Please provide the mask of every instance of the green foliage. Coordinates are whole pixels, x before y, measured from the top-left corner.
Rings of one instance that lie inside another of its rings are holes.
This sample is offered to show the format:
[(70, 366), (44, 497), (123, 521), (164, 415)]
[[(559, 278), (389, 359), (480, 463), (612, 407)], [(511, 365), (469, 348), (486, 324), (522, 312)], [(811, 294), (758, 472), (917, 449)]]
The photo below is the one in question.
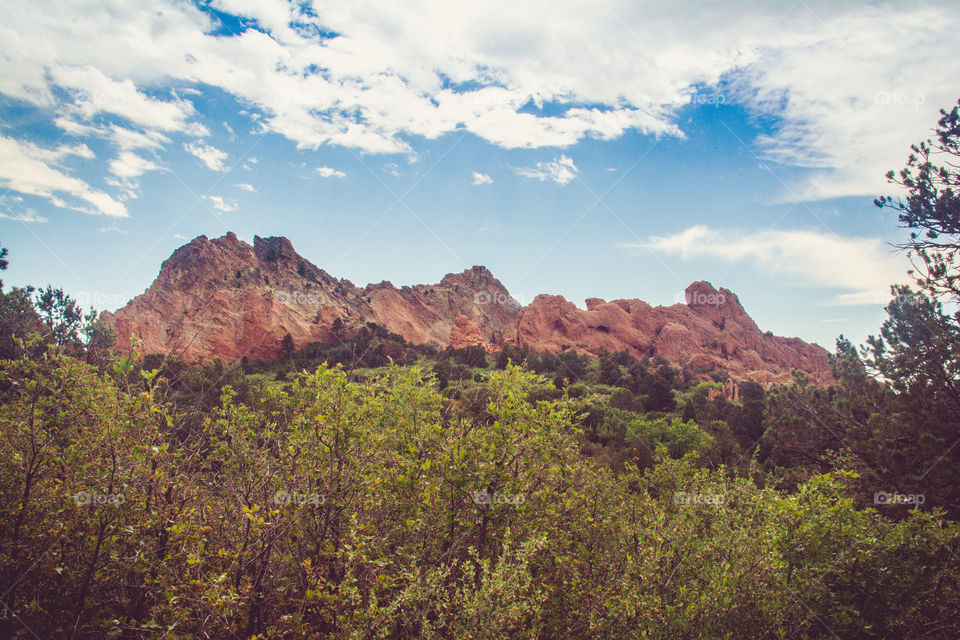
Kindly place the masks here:
[(956, 259), (960, 244), (960, 153), (960, 101), (950, 111), (940, 110), (940, 118), (933, 139), (912, 146), (906, 167), (897, 174), (892, 170), (886, 175), (890, 182), (901, 186), (907, 190), (906, 201), (889, 197), (880, 197), (874, 202), (878, 207), (896, 210), (901, 224), (911, 230), (910, 239), (903, 247), (911, 251), (920, 261), (916, 275), (918, 282), (923, 289), (933, 294), (949, 294), (956, 302), (960, 297), (960, 276)]
[(402, 364), (413, 364), (420, 358), (436, 355), (429, 347), (407, 343), (402, 336), (392, 333), (382, 326), (372, 323), (357, 327), (347, 327), (338, 317), (333, 324), (331, 341), (313, 342), (296, 351), (292, 338), (281, 345), (280, 361), (245, 363), (244, 370), (248, 373), (281, 372), (285, 375), (290, 369), (311, 371), (321, 364), (342, 364), (349, 369), (382, 367), (391, 363)]
[(675, 418), (671, 419), (661, 418), (652, 421), (640, 418), (632, 421), (628, 424), (626, 435), (628, 439), (641, 439), (649, 450), (656, 451), (672, 458), (681, 458), (687, 454), (706, 455), (713, 442), (713, 438), (694, 423), (681, 421)]
[(928, 296), (905, 287), (893, 287), (894, 298), (887, 307), (888, 319), (882, 324), (880, 336), (868, 338), (868, 358), (866, 364), (890, 382), (897, 391), (922, 395), (935, 404), (949, 404), (960, 411), (960, 326), (944, 313), (941, 304)]
[(495, 367), (499, 369), (505, 369), (510, 362), (516, 365), (522, 365), (537, 373), (574, 382), (584, 381), (587, 377), (591, 358), (576, 353), (573, 349), (564, 350), (560, 354), (538, 353), (525, 346), (517, 347), (510, 345), (506, 345), (498, 352), (495, 362)]
[(33, 291), (32, 287), (22, 288), (15, 287), (6, 293), (0, 291), (0, 360), (18, 357), (24, 353), (22, 342), (37, 343), (44, 332), (44, 327), (39, 315), (33, 305), (32, 297)]
[[(0, 359), (16, 358), (26, 354), (36, 356), (45, 350), (46, 345), (51, 345), (73, 355), (82, 356), (92, 363), (104, 363), (116, 341), (116, 333), (98, 322), (96, 313), (92, 307), (86, 315), (76, 302), (61, 289), (55, 289), (50, 285), (38, 292), (32, 287), (14, 288), (8, 292), (3, 292), (0, 280)], [(6, 269), (8, 265), (6, 248), (0, 248), (0, 270)]]
[[(197, 371), (155, 358), (118, 360), (109, 374), (62, 354), (0, 363), (0, 589), (17, 618), (2, 619), (2, 635), (28, 637), (25, 625), (40, 637), (293, 638), (517, 638), (833, 637), (907, 638), (924, 628), (933, 639), (957, 637), (959, 529), (936, 511), (913, 511), (897, 522), (855, 503), (856, 478), (848, 474), (813, 475), (789, 494), (698, 465), (715, 458), (718, 437), (678, 418), (644, 418), (589, 397), (534, 400), (551, 382), (515, 366), (488, 372), (482, 382), (465, 380), (460, 401), (446, 400), (419, 367), (394, 367), (360, 382), (339, 366), (252, 388), (238, 366), (216, 363)], [(599, 433), (619, 423), (607, 436), (653, 449), (655, 461), (642, 470), (627, 460), (616, 474), (601, 461), (581, 455), (581, 425)], [(180, 412), (193, 401), (197, 418), (186, 422)]]
[(440, 355), (441, 358), (448, 359), (467, 367), (484, 368), (487, 366), (486, 352), (484, 348), (478, 345), (471, 345), (471, 346), (460, 348), (447, 347)]
[[(767, 426), (757, 456), (789, 488), (817, 474), (840, 468), (858, 471), (855, 495), (860, 505), (873, 505), (875, 493), (885, 492), (924, 496), (926, 507), (941, 506), (955, 519), (960, 513), (960, 495), (957, 488), (960, 457), (952, 446), (960, 437), (960, 413), (949, 388), (952, 382), (939, 375), (952, 360), (927, 360), (917, 354), (937, 350), (937, 340), (925, 338), (919, 343), (897, 342), (891, 352), (880, 339), (870, 339), (873, 347), (864, 361), (846, 340), (839, 340), (833, 369), (840, 383), (827, 389), (798, 385), (773, 389), (766, 393), (764, 422)], [(890, 335), (899, 333), (887, 324), (909, 322), (896, 311), (884, 327)], [(904, 516), (907, 508), (888, 505), (884, 509), (889, 515)], [(869, 374), (871, 367), (883, 371), (888, 378), (883, 384)]]
[(38, 291), (36, 299), (36, 307), (54, 343), (59, 346), (74, 345), (78, 342), (83, 319), (83, 312), (77, 303), (61, 289), (54, 289), (50, 284), (45, 289)]
[[(8, 268), (9, 264), (8, 260), (6, 259), (8, 254), (8, 249), (5, 247), (0, 247), (0, 271), (4, 271)], [(0, 282), (0, 293), (2, 293), (3, 285), (2, 279)]]

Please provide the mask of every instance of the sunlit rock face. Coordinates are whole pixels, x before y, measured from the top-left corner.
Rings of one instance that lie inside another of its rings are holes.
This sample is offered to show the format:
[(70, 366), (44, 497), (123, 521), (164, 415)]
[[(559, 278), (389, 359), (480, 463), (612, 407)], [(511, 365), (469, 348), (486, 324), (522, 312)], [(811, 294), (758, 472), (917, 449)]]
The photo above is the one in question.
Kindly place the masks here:
[(794, 368), (804, 372), (820, 385), (831, 381), (827, 351), (816, 345), (763, 333), (746, 313), (735, 294), (702, 281), (691, 284), (685, 291), (686, 303), (655, 307), (636, 299), (609, 301), (590, 297), (584, 310), (557, 295), (539, 295), (527, 306), (520, 305), (486, 268), (478, 265), (457, 274), (448, 274), (437, 284), (396, 287), (387, 281), (360, 288), (347, 280), (335, 278), (300, 256), (286, 237), (255, 238), (252, 247), (229, 232), (216, 240), (201, 236), (176, 250), (163, 264), (151, 287), (114, 313), (104, 311), (102, 319), (117, 330), (119, 348), (129, 350), (134, 335), (140, 353), (165, 353), (192, 363), (220, 359), (272, 359), (278, 357), (282, 338), (289, 333), (298, 347), (314, 341), (328, 341), (356, 330), (368, 321), (378, 323), (413, 343), (460, 347), (480, 345), (492, 353), (509, 344), (555, 353), (568, 349), (590, 354), (625, 350), (637, 358), (658, 355), (704, 379), (721, 370), (735, 379), (766, 383), (791, 380)]

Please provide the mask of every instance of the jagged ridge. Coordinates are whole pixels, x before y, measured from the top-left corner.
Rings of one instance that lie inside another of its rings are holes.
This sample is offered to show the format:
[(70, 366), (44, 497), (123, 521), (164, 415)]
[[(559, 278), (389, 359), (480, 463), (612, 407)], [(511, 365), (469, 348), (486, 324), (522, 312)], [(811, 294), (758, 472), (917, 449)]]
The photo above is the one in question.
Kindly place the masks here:
[(822, 384), (831, 380), (826, 350), (796, 338), (783, 338), (762, 333), (732, 292), (701, 281), (691, 284), (686, 291), (687, 303), (658, 308), (636, 299), (607, 301), (591, 297), (582, 310), (561, 296), (540, 295), (524, 308), (485, 267), (475, 266), (458, 274), (447, 274), (438, 284), (397, 287), (386, 281), (361, 288), (344, 279), (337, 279), (300, 256), (286, 237), (254, 238), (253, 246), (239, 240), (233, 232), (212, 240), (203, 235), (176, 250), (162, 265), (158, 277), (147, 290), (114, 313), (103, 312), (103, 320), (118, 331), (120, 349), (129, 349), (131, 333), (141, 342), (141, 352), (169, 354), (193, 363), (219, 358), (275, 359), (283, 336), (289, 332), (297, 346), (334, 339), (334, 324), (338, 318), (346, 329), (374, 321), (414, 343), (461, 347), (478, 343), (493, 352), (510, 343), (555, 353), (570, 348), (590, 354), (625, 349), (637, 357), (659, 355), (676, 364), (685, 363), (696, 375), (705, 376), (715, 370), (727, 370), (734, 379), (750, 379), (765, 383), (790, 380), (792, 369), (800, 369)]

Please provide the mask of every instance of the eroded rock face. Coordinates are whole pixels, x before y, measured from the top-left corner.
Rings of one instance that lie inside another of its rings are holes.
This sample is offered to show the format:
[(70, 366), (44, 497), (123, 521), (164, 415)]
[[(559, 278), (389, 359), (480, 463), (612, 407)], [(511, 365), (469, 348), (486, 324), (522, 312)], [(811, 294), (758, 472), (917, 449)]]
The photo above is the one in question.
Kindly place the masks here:
[(477, 325), (466, 316), (461, 315), (456, 318), (454, 325), (451, 329), (448, 343), (451, 347), (459, 349), (471, 346), (487, 346), (482, 333)]
[(254, 238), (253, 247), (230, 233), (212, 240), (203, 235), (173, 252), (150, 288), (115, 313), (103, 312), (103, 320), (118, 331), (120, 349), (129, 350), (131, 333), (140, 341), (139, 352), (171, 354), (193, 364), (218, 358), (276, 359), (284, 335), (289, 332), (297, 348), (313, 341), (331, 341), (337, 319), (348, 330), (369, 322), (379, 323), (413, 343), (460, 347), (479, 345), (493, 352), (510, 343), (555, 353), (570, 348), (585, 353), (626, 350), (636, 357), (659, 355), (676, 364), (684, 364), (696, 375), (705, 377), (715, 370), (727, 370), (734, 379), (751, 379), (763, 383), (789, 380), (793, 369), (801, 369), (820, 384), (831, 381), (826, 350), (795, 338), (782, 338), (762, 333), (731, 292), (699, 281), (686, 288), (687, 303), (655, 308), (641, 301), (588, 299), (584, 310), (560, 296), (538, 295), (528, 307), (520, 305), (485, 267), (476, 266), (461, 273), (446, 275), (438, 284), (397, 287), (386, 281), (361, 288), (344, 279), (336, 279), (298, 255), (287, 238)]
[(625, 349), (636, 357), (659, 355), (673, 363), (685, 363), (696, 376), (704, 377), (716, 370), (726, 370), (735, 379), (749, 379), (764, 383), (791, 380), (793, 368), (807, 372), (818, 384), (828, 382), (831, 378), (827, 352), (822, 348), (795, 338), (784, 338), (763, 334), (742, 307), (735, 294), (725, 289), (716, 290), (707, 282), (692, 283), (686, 290), (687, 304), (677, 304), (667, 307), (653, 307), (639, 300), (617, 300), (608, 303), (598, 299), (587, 300), (587, 310), (581, 310), (560, 296), (538, 296), (523, 312), (517, 329), (518, 342), (554, 354), (570, 347), (582, 352), (597, 353), (603, 349), (614, 351)]
[(439, 284), (397, 288), (387, 281), (361, 288), (344, 279), (336, 279), (300, 256), (286, 238), (254, 238), (253, 247), (230, 234), (211, 240), (202, 235), (177, 250), (162, 264), (159, 275), (150, 288), (115, 313), (104, 312), (103, 319), (117, 330), (120, 349), (129, 350), (131, 333), (140, 341), (139, 352), (171, 354), (193, 364), (219, 358), (276, 359), (282, 338), (289, 332), (297, 348), (310, 342), (332, 340), (332, 327), (338, 317), (347, 329), (371, 322), (381, 324), (413, 343), (449, 344), (452, 336), (466, 344), (481, 344), (492, 349), (512, 338), (520, 305), (484, 303), (488, 300), (510, 298), (502, 284), (485, 267), (474, 267), (460, 274), (449, 274)]

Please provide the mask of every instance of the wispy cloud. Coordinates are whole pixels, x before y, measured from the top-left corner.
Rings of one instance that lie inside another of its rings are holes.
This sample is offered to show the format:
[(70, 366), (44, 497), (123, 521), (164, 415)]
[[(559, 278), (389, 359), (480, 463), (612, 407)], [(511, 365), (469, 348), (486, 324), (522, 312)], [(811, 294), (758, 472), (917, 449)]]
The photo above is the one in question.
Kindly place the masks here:
[(671, 236), (653, 237), (644, 242), (622, 245), (630, 248), (676, 256), (683, 260), (698, 259), (713, 259), (727, 264), (745, 260), (764, 272), (788, 277), (793, 284), (838, 289), (844, 291), (830, 300), (830, 304), (847, 305), (884, 304), (889, 298), (890, 284), (909, 281), (903, 256), (896, 256), (880, 238), (845, 237), (815, 231), (797, 230), (772, 230), (757, 232), (741, 232), (729, 229), (713, 229), (699, 224)]
[(9, 215), (0, 213), (0, 218), (27, 223), (46, 223), (50, 221), (46, 218), (37, 214), (35, 210), (29, 209), (14, 215)]
[(197, 158), (210, 169), (214, 171), (225, 171), (226, 167), (223, 162), (227, 157), (226, 153), (210, 145), (193, 141), (192, 143), (184, 143), (183, 149)]
[(256, 188), (252, 185), (247, 183), (238, 183), (233, 186), (242, 190), (250, 192), (257, 192)]
[(316, 173), (322, 178), (332, 178), (330, 177), (342, 178), (346, 176), (345, 172), (326, 166), (322, 166), (315, 169)]
[(559, 159), (555, 157), (552, 161), (546, 162), (538, 162), (535, 168), (525, 167), (515, 168), (514, 170), (517, 174), (527, 178), (536, 179), (543, 181), (550, 180), (561, 185), (565, 185), (572, 181), (577, 175), (579, 171), (571, 158), (565, 155), (561, 155)]
[(504, 235), (504, 230), (503, 225), (497, 221), (485, 221), (478, 226), (477, 231), (483, 233), (490, 233), (498, 235)]
[(487, 174), (477, 172), (473, 172), (472, 177), (472, 184), (476, 185), (493, 184), (493, 179)]
[(102, 234), (125, 234), (128, 232), (118, 226), (117, 222), (113, 222), (111, 225), (99, 228), (99, 232)]
[(136, 178), (148, 171), (157, 170), (161, 168), (158, 164), (131, 151), (122, 151), (117, 158), (111, 161), (109, 168), (110, 172), (119, 178), (125, 180)]
[(393, 162), (388, 162), (383, 165), (382, 170), (387, 173), (396, 177), (400, 175), (399, 171), (399, 167), (397, 163)]
[[(22, 193), (42, 197), (57, 207), (74, 209), (86, 213), (120, 217), (128, 217), (125, 205), (109, 195), (90, 186), (87, 182), (69, 175), (54, 165), (57, 160), (67, 155), (78, 154), (77, 148), (61, 147), (54, 150), (43, 148), (25, 141), (19, 141), (0, 135), (0, 186)], [(67, 197), (73, 199), (73, 203), (66, 201)], [(81, 156), (86, 152), (79, 151)]]
[(235, 211), (237, 208), (237, 203), (234, 201), (226, 200), (220, 196), (202, 196), (210, 202), (212, 207), (217, 211), (225, 213)]

